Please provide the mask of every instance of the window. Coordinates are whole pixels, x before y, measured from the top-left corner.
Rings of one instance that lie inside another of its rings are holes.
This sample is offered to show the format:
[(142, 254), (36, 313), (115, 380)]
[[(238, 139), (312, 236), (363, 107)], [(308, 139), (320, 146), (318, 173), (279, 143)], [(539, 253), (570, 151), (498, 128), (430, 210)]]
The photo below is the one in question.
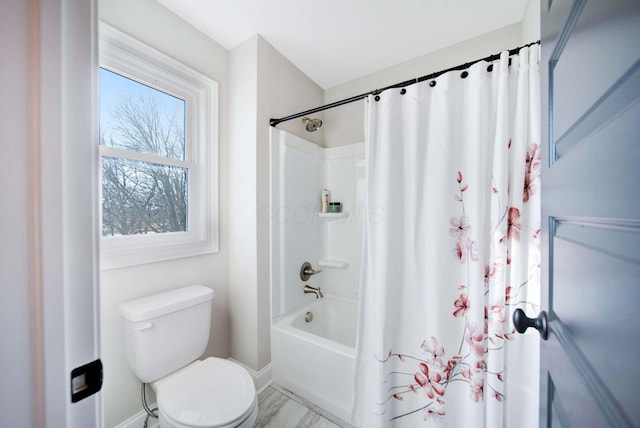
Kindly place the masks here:
[(105, 269), (183, 257), (217, 251), (217, 83), (159, 52), (102, 23), (100, 30), (100, 113), (100, 178), (101, 268)]

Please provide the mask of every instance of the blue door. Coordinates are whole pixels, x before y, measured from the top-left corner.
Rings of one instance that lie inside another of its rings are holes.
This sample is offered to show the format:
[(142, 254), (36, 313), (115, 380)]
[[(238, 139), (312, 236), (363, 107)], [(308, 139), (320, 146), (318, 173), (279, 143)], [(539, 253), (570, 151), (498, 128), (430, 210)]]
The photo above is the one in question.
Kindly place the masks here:
[(621, 427), (640, 426), (640, 236), (640, 0), (541, 0), (542, 97), (543, 143), (548, 159), (542, 172), (543, 272), (542, 302), (548, 321), (548, 339), (541, 342), (541, 377), (540, 422), (542, 427)]

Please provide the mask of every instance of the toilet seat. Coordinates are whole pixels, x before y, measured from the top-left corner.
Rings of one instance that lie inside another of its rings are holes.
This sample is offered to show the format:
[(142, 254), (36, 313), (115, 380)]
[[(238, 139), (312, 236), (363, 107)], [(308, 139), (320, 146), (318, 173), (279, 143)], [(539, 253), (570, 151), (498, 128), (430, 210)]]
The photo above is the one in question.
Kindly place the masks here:
[(219, 358), (210, 357), (202, 361), (198, 360), (181, 370), (154, 383), (160, 414), (172, 425), (178, 427), (211, 428), (225, 428), (238, 426), (254, 412), (257, 406), (255, 386), (251, 377), (245, 369), (233, 362)]

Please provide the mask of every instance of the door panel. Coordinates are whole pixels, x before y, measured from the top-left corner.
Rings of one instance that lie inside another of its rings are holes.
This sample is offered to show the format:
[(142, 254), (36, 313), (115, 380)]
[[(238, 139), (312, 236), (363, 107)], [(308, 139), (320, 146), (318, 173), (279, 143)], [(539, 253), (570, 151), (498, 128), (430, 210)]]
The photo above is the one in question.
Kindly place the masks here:
[(635, 316), (640, 300), (640, 204), (635, 194), (640, 180), (640, 2), (631, 0), (600, 1), (596, 0), (556, 0), (542, 2), (542, 94), (544, 149), (549, 158), (542, 175), (543, 257), (543, 279), (542, 302), (549, 315), (549, 338), (541, 345), (541, 426), (586, 427), (627, 427), (640, 425), (640, 407), (636, 403), (640, 387), (640, 372), (636, 363), (640, 347), (635, 330)]
[[(580, 372), (575, 367), (575, 362), (571, 360), (561, 348), (557, 346), (550, 348), (550, 357), (554, 358), (554, 363), (548, 372), (547, 384), (548, 388), (547, 399), (549, 403), (547, 407), (552, 410), (551, 422), (548, 426), (553, 428), (560, 427), (568, 428), (599, 427), (603, 428), (610, 426), (599, 408), (597, 400), (586, 388), (575, 388), (583, 382), (583, 378)], [(546, 417), (540, 422), (545, 426)]]
[[(640, 421), (640, 408), (635, 404), (637, 397), (634, 392), (637, 388), (637, 381), (632, 374), (638, 358), (637, 353), (627, 352), (637, 336), (636, 325), (632, 321), (640, 298), (637, 281), (640, 276), (640, 260), (634, 252), (624, 254), (616, 248), (609, 248), (616, 240), (640, 248), (640, 233), (632, 228), (626, 229), (621, 226), (613, 230), (609, 224), (593, 224), (569, 222), (557, 222), (552, 246), (553, 258), (553, 281), (551, 292), (550, 312), (558, 315), (556, 329), (562, 327), (565, 341), (561, 343), (567, 353), (573, 353), (576, 364), (581, 364), (585, 381), (594, 388), (603, 385), (609, 385), (611, 398), (631, 420)], [(594, 394), (602, 393), (593, 389)]]
[[(563, 83), (555, 89), (555, 111), (560, 113), (554, 116), (554, 133), (559, 139), (584, 116), (586, 112), (605, 94), (624, 73), (632, 67), (640, 51), (640, 43), (626, 35), (633, 34), (638, 23), (639, 13), (634, 2), (618, 2), (612, 6), (607, 2), (593, 0), (579, 3), (584, 5), (575, 18), (575, 25), (553, 69), (553, 79)], [(611, 40), (617, 40), (613, 45)]]

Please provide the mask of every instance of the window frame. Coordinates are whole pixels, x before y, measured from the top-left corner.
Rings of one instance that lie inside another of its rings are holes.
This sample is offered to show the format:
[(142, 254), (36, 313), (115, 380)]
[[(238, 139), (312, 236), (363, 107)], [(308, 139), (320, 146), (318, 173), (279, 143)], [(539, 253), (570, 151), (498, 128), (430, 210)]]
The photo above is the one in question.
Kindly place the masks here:
[[(217, 82), (147, 45), (102, 22), (99, 28), (99, 67), (185, 100), (185, 161), (167, 158), (155, 154), (135, 152), (109, 146), (99, 146), (99, 208), (100, 266), (102, 270), (162, 261), (211, 253), (219, 251), (218, 226), (218, 87)], [(187, 231), (155, 234), (117, 236), (102, 236), (102, 163), (104, 157), (114, 157), (188, 168), (187, 213)]]

